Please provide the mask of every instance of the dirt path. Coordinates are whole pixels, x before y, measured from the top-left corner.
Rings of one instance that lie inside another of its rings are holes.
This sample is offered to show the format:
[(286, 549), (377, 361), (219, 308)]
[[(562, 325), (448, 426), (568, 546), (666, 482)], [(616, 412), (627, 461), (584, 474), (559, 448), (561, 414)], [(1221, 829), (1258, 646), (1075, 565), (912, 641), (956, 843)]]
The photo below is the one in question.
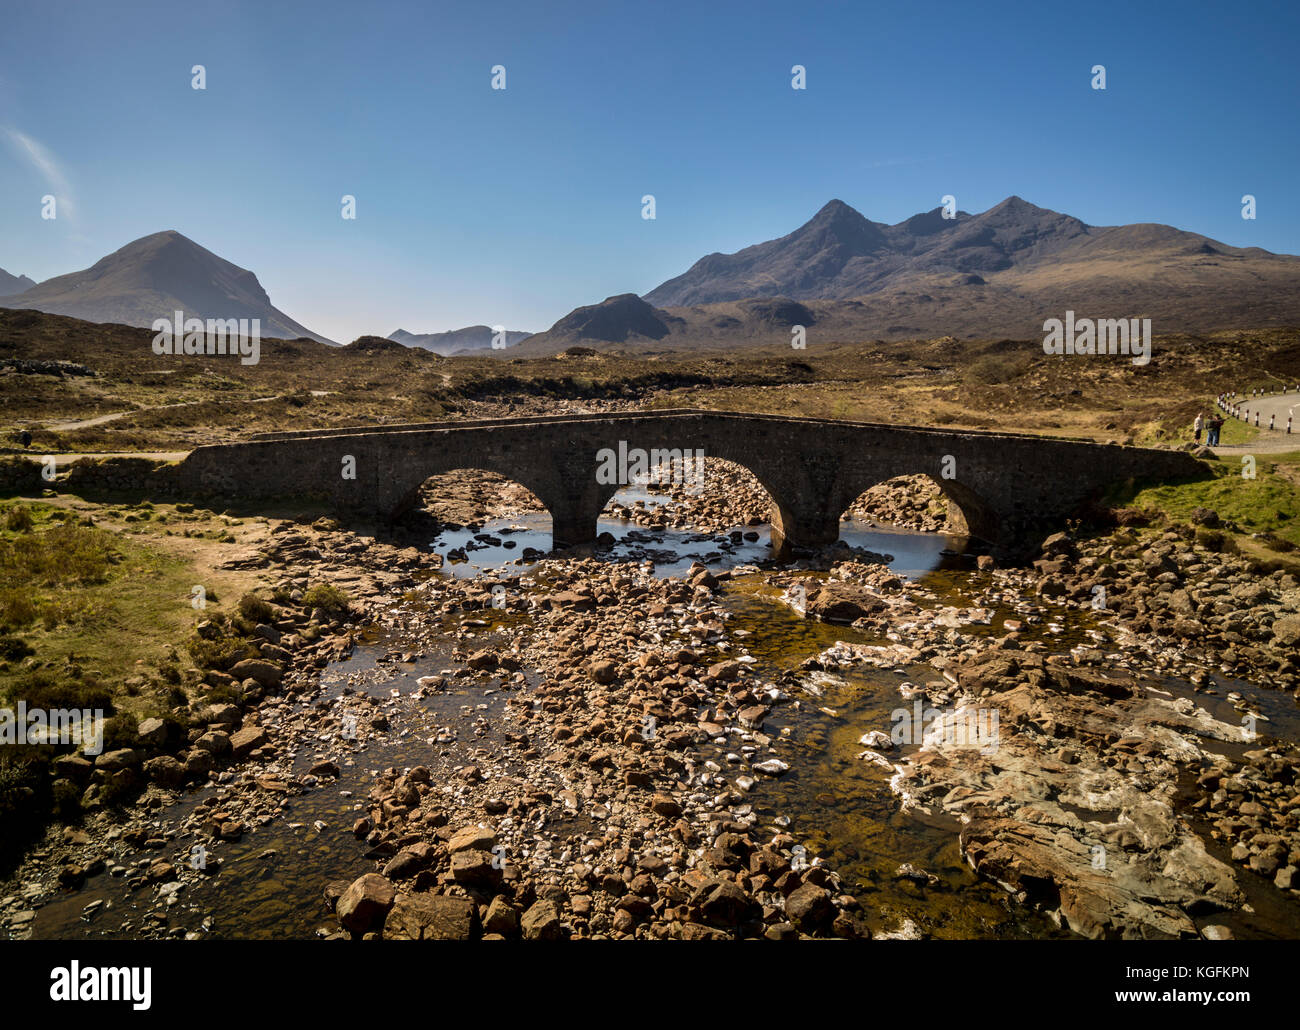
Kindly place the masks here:
[[(190, 401), (161, 405), (148, 406), (97, 416), (82, 420), (49, 424), (44, 428), (54, 432), (67, 432), (101, 425), (117, 420), (127, 415), (192, 406), (201, 403), (201, 401)], [(246, 403), (266, 403), (277, 399), (285, 395), (279, 394), (266, 397), (256, 398)], [(326, 395), (327, 391), (311, 391), (314, 396)]]
[(49, 456), (55, 458), (57, 468), (62, 468), (82, 458), (93, 459), (116, 458), (142, 458), (160, 461), (180, 461), (189, 455), (190, 451), (154, 452), (130, 452), (38, 453), (28, 452), (16, 455), (41, 465)]

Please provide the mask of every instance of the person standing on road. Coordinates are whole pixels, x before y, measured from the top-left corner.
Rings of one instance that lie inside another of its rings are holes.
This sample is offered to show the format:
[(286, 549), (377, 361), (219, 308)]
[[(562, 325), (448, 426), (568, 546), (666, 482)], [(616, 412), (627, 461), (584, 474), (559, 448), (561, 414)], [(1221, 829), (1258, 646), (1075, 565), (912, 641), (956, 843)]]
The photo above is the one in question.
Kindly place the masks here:
[(1222, 427), (1224, 423), (1224, 419), (1216, 413), (1209, 421), (1207, 425), (1207, 445), (1213, 447), (1219, 445), (1220, 433)]
[(1194, 436), (1194, 441), (1199, 444), (1204, 424), (1204, 419), (1203, 412), (1198, 412), (1193, 424)]

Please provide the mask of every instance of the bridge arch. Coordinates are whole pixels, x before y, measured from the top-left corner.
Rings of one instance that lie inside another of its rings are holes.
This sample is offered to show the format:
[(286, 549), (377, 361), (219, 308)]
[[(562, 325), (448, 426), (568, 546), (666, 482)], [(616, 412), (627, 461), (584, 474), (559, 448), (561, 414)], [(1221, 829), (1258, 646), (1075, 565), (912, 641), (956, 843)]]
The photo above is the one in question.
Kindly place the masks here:
[(974, 537), (990, 542), (996, 541), (999, 530), (997, 514), (977, 491), (955, 479), (946, 479), (929, 471), (916, 470), (895, 475), (877, 477), (868, 475), (863, 479), (847, 484), (849, 493), (860, 483), (865, 482), (861, 490), (851, 494), (841, 513), (841, 518), (847, 518), (849, 513), (868, 492), (879, 486), (891, 484), (900, 479), (920, 477), (932, 484), (946, 503), (946, 522), (935, 531)]

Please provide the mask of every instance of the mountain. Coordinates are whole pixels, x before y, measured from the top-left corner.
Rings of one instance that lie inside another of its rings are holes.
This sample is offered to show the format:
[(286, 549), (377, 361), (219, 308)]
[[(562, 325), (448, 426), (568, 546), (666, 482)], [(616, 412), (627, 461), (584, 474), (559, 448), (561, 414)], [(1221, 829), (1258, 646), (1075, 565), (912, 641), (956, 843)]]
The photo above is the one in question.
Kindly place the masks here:
[(21, 293), (36, 285), (35, 281), (24, 275), (14, 276), (0, 268), (0, 297)]
[(303, 326), (273, 306), (254, 273), (226, 261), (174, 230), (145, 236), (103, 258), (88, 269), (52, 278), (13, 296), (3, 297), (3, 306), (64, 315), (95, 322), (150, 327), (156, 318), (172, 318), (176, 310), (182, 310), (187, 318), (260, 319), (262, 337), (289, 339), (306, 338), (325, 343), (333, 343)]
[[(485, 325), (477, 325), (439, 333), (415, 334), (399, 329), (390, 334), (388, 339), (412, 347), (419, 347), (444, 356), (468, 353), (491, 348), (495, 334), (493, 329)], [(505, 331), (505, 347), (512, 347), (533, 334), (521, 331)]]
[(577, 309), (520, 346), (523, 354), (556, 353), (580, 340), (601, 349), (692, 349), (791, 343), (795, 326), (804, 326), (809, 348), (817, 343), (937, 338), (943, 336), (1041, 338), (1043, 322), (1073, 309), (1082, 318), (1151, 318), (1155, 334), (1300, 325), (1300, 257), (1231, 246), (1166, 225), (1147, 223), (1098, 228), (1012, 196), (983, 213), (944, 219), (939, 207), (892, 225), (873, 222), (840, 200), (832, 200), (794, 233), (729, 254), (710, 254), (641, 298), (629, 294)]
[(625, 342), (638, 339), (652, 341), (661, 340), (672, 331), (672, 323), (681, 321), (658, 311), (648, 303), (634, 294), (623, 294), (607, 298), (601, 303), (578, 308), (556, 322), (546, 334), (548, 338), (558, 341), (588, 340), (606, 342)]
[(963, 211), (945, 219), (939, 207), (890, 226), (869, 220), (840, 200), (833, 200), (791, 234), (729, 254), (711, 254), (645, 295), (646, 301), (660, 308), (687, 307), (755, 297), (786, 297), (798, 300), (865, 298), (891, 290), (952, 285), (1030, 287), (1052, 280), (1087, 294), (1092, 281), (1134, 276), (1140, 292), (1144, 280), (1161, 286), (1206, 285), (1204, 259), (1216, 259), (1227, 272), (1221, 289), (1234, 289), (1258, 268), (1275, 281), (1279, 273), (1294, 286), (1300, 259), (1253, 248), (1237, 248), (1167, 225), (1090, 226), (1076, 218), (1011, 197), (977, 216)]

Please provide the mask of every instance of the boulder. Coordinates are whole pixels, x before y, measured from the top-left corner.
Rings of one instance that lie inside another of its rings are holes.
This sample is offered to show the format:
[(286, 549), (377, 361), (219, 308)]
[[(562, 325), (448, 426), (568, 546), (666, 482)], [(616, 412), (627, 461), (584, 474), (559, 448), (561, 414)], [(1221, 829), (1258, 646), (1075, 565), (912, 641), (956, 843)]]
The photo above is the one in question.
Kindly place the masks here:
[(554, 904), (548, 900), (540, 900), (533, 904), (522, 916), (521, 926), (524, 937), (529, 940), (559, 940), (563, 934), (563, 929), (558, 912)]
[(246, 659), (241, 661), (229, 670), (231, 676), (240, 681), (253, 678), (260, 686), (271, 688), (279, 685), (283, 675), (283, 669), (278, 665), (270, 661), (258, 659)]
[(364, 933), (381, 928), (394, 903), (396, 895), (393, 885), (384, 877), (375, 873), (367, 873), (355, 880), (347, 889), (339, 900), (336, 913), (344, 928), (354, 933)]
[(790, 922), (803, 933), (811, 934), (823, 931), (834, 917), (835, 912), (830, 893), (824, 889), (811, 883), (806, 883), (790, 894), (786, 901), (786, 913)]
[(477, 911), (472, 901), (467, 898), (425, 894), (401, 894), (396, 897), (383, 925), (383, 937), (387, 940), (471, 940), (477, 933)]
[(269, 739), (265, 731), (262, 727), (254, 725), (243, 728), (232, 735), (230, 739), (231, 748), (236, 759), (242, 759), (269, 743)]

